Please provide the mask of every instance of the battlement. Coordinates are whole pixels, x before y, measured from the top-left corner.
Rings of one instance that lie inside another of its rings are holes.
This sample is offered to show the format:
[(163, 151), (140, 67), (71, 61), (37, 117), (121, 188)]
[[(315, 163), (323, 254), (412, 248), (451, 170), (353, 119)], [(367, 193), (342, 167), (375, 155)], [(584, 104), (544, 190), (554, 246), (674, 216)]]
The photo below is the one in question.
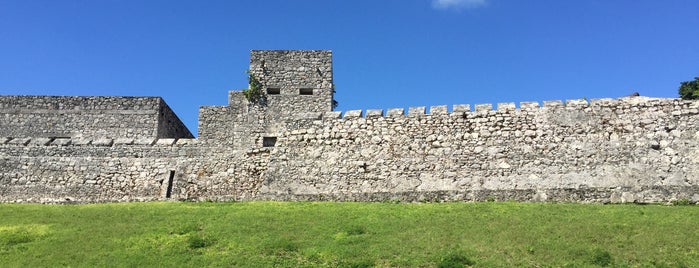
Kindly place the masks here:
[(490, 103), (473, 105), (467, 104), (460, 104), (452, 105), (450, 111), (447, 105), (430, 106), (428, 111), (426, 106), (409, 107), (407, 113), (405, 108), (390, 108), (386, 110), (380, 109), (357, 110), (320, 112), (305, 112), (296, 114), (295, 119), (351, 119), (356, 118), (399, 117), (440, 116), (446, 115), (453, 116), (466, 116), (467, 114), (482, 115), (513, 112), (530, 112), (540, 110), (562, 109), (571, 110), (600, 109), (605, 108), (617, 110), (628, 109), (644, 109), (649, 107), (678, 105), (689, 108), (678, 112), (673, 115), (692, 115), (698, 113), (699, 106), (698, 102), (671, 98), (627, 97), (615, 99), (611, 98), (593, 99), (589, 101), (585, 99), (559, 100), (542, 101), (543, 105), (535, 101), (520, 102), (518, 107), (514, 102), (498, 103), (494, 105)]

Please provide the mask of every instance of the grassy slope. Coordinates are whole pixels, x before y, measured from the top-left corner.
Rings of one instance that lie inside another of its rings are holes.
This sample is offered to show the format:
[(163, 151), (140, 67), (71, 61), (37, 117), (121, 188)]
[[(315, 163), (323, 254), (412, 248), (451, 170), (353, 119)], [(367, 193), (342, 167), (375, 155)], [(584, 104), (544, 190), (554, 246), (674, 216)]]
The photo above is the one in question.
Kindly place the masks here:
[(430, 204), (344, 203), (306, 203), (248, 202), (244, 203), (144, 203), (77, 205), (0, 205), (0, 266), (44, 267), (67, 266), (342, 266), (354, 267), (383, 266), (433, 266), (452, 264), (472, 264), (476, 267), (524, 266), (531, 267), (564, 266), (699, 267), (699, 206), (542, 204), (512, 203), (452, 203)]

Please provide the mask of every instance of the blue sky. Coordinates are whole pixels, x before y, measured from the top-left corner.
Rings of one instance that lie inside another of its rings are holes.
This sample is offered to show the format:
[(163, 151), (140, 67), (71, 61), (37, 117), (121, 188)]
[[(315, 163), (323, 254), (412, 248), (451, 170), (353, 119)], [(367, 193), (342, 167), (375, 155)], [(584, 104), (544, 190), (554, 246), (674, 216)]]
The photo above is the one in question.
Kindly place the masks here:
[(585, 98), (620, 97), (636, 91), (645, 96), (676, 97), (679, 83), (699, 76), (699, 0), (531, 0), (314, 0), (138, 1), (94, 0), (28, 1), (0, 0), (0, 95), (89, 95), (162, 96), (191, 130), (196, 133), (198, 107), (204, 105), (226, 105), (227, 91), (247, 87), (245, 71), (248, 67), (250, 49), (333, 49), (338, 110), (371, 109), (418, 106), (555, 100)]

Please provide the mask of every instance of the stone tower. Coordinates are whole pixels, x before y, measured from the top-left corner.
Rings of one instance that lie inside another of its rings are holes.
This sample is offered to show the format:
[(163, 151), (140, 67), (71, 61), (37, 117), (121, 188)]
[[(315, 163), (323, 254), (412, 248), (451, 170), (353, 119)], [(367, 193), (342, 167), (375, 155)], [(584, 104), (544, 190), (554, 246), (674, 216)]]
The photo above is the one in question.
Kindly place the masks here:
[[(332, 111), (333, 89), (332, 51), (327, 50), (252, 50), (250, 60), (250, 71), (263, 85), (268, 101), (265, 109), (267, 113), (272, 113), (278, 116), (285, 117), (302, 112), (323, 112)], [(239, 98), (240, 91), (230, 91), (229, 106), (247, 106), (246, 100)]]
[(228, 144), (237, 148), (245, 148), (261, 146), (264, 137), (274, 136), (286, 129), (286, 122), (293, 121), (303, 114), (328, 112), (333, 110), (333, 96), (334, 92), (332, 62), (332, 52), (328, 50), (252, 50), (250, 58), (249, 72), (261, 82), (268, 102), (261, 106), (251, 104), (245, 97), (242, 91), (229, 91), (229, 105), (225, 107), (201, 107), (199, 123), (199, 137), (204, 141)]

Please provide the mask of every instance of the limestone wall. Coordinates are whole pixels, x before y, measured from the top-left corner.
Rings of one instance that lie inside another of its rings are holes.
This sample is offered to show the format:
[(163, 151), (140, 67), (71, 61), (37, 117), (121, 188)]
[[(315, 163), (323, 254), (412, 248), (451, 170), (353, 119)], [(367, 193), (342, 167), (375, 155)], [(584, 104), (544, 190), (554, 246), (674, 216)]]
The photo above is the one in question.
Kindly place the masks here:
[(245, 198), (250, 198), (249, 193), (255, 192), (261, 181), (261, 169), (267, 161), (263, 150), (243, 152), (200, 146), (196, 139), (100, 139), (96, 140), (82, 139), (15, 139), (1, 138), (0, 143), (0, 202), (67, 203), (119, 202), (130, 201), (205, 199), (209, 196), (227, 200)]
[(160, 97), (87, 97), (65, 96), (0, 96), (0, 136), (7, 137), (74, 137), (97, 138), (107, 137), (111, 138), (176, 137), (193, 137)]
[(380, 200), (385, 199), (416, 200), (484, 200), (488, 199), (533, 201), (658, 202), (676, 198), (687, 198), (699, 202), (699, 144), (698, 103), (673, 99), (626, 98), (618, 100), (597, 100), (588, 105), (587, 101), (547, 102), (540, 109), (537, 103), (523, 103), (520, 110), (510, 103), (500, 104), (497, 110), (490, 110), (489, 105), (477, 105), (474, 112), (464, 105), (455, 106), (450, 114), (445, 106), (431, 107), (431, 114), (424, 114), (424, 108), (413, 108), (408, 116), (399, 109), (390, 110), (385, 117), (381, 111), (368, 111), (362, 118), (361, 111), (348, 111), (341, 120), (337, 112), (326, 113), (322, 120), (307, 120), (306, 126), (298, 129), (289, 128), (277, 138), (277, 145), (271, 153), (266, 182), (259, 197), (274, 199)]
[[(402, 200), (406, 201), (499, 200), (597, 202), (664, 202), (684, 198), (699, 203), (699, 102), (637, 97), (633, 98), (595, 100), (588, 104), (585, 100), (537, 103), (499, 104), (495, 110), (489, 105), (456, 105), (449, 111), (446, 106), (409, 109), (407, 114), (401, 109), (341, 112), (301, 113), (288, 120), (259, 125), (260, 131), (250, 134), (244, 146), (216, 143), (214, 139), (96, 139), (0, 138), (0, 202), (89, 202), (157, 200), (170, 199), (215, 200), (323, 200), (368, 201)], [(239, 126), (225, 126), (225, 122), (238, 122), (241, 129), (247, 129), (246, 122), (259, 122), (260, 111), (246, 112), (227, 106), (201, 108), (222, 127), (229, 130)], [(275, 138), (275, 146), (263, 147), (263, 137)], [(232, 115), (250, 118), (225, 118)], [(171, 171), (174, 179), (169, 183)]]

